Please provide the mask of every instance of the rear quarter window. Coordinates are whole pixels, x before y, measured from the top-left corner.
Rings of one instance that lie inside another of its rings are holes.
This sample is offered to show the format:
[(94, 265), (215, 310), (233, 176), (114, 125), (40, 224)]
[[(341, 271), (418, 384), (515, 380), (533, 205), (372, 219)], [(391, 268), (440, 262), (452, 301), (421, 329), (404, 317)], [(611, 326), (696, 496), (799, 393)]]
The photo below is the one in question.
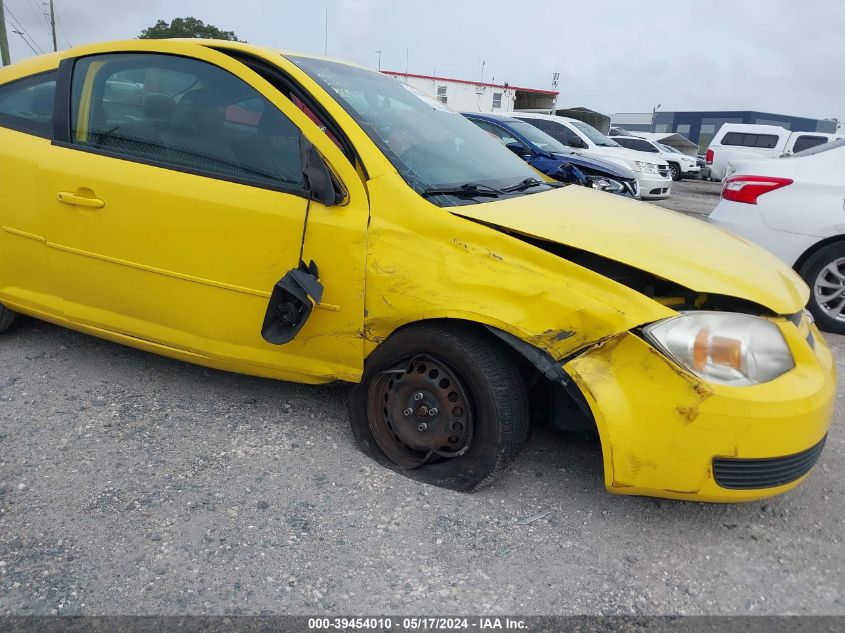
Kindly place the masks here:
[(801, 135), (796, 140), (793, 147), (793, 152), (800, 152), (829, 142), (829, 139), (826, 137), (810, 135)]
[(9, 128), (47, 138), (52, 138), (54, 101), (57, 72), (53, 71), (18, 80), (0, 87), (0, 126)]

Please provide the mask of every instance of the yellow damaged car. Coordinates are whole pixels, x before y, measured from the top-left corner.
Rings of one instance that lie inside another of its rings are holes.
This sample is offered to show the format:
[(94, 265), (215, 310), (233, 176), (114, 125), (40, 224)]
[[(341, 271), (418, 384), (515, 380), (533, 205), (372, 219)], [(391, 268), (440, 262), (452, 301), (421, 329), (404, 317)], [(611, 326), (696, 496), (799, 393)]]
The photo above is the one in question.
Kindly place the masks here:
[(24, 314), (158, 354), (228, 371), (306, 383), (353, 382), (348, 409), (355, 438), (365, 452), (388, 467), (435, 485), (471, 492), (492, 482), (520, 452), (533, 416), (564, 429), (595, 429), (601, 443), (606, 488), (611, 492), (721, 502), (756, 499), (790, 490), (807, 476), (822, 451), (836, 394), (832, 354), (804, 311), (809, 289), (779, 260), (738, 237), (678, 214), (585, 187), (548, 182), (493, 138), (450, 109), (389, 77), (346, 63), (237, 43), (199, 40), (98, 43), (0, 69), (0, 330)]

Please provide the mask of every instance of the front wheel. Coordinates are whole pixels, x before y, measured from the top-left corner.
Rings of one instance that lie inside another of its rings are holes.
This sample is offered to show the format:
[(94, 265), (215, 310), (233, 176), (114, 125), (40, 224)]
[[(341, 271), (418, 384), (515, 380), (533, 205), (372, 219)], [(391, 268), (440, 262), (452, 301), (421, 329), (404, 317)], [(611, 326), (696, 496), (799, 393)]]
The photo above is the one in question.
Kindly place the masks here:
[(4, 332), (10, 328), (16, 319), (16, 314), (1, 304), (0, 305), (0, 333)]
[(682, 177), (682, 174), (679, 166), (670, 162), (669, 168), (672, 180), (675, 181), (680, 181)]
[(518, 454), (526, 440), (529, 420), (526, 387), (517, 369), (493, 336), (466, 325), (438, 323), (409, 326), (396, 332), (376, 349), (367, 361), (362, 382), (351, 391), (349, 405), (352, 430), (362, 450), (377, 461), (412, 478), (437, 486), (464, 491), (474, 491), (492, 483)]
[(845, 334), (845, 241), (828, 245), (809, 257), (799, 272), (811, 290), (808, 307), (820, 329), (839, 334)]

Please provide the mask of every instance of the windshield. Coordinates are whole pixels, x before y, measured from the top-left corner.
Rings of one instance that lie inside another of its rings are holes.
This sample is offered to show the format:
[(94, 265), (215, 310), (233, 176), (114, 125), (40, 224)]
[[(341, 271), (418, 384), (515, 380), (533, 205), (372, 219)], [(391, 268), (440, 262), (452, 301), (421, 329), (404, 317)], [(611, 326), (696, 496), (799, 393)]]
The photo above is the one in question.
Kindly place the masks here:
[(615, 147), (619, 147), (620, 145), (600, 132), (596, 129), (588, 124), (581, 121), (574, 120), (572, 121), (568, 121), (569, 124), (576, 128), (587, 137), (590, 141), (599, 146)]
[(534, 145), (539, 149), (546, 152), (570, 154), (572, 151), (557, 140), (529, 123), (519, 120), (508, 120), (503, 123), (512, 130), (523, 137)]
[(383, 74), (336, 62), (292, 56), (291, 60), (329, 92), (356, 121), (387, 157), (410, 186), (420, 193), (428, 190), (457, 187), (469, 182), (498, 188), (514, 186), (527, 179), (536, 179), (537, 173), (498, 141), (459, 114), (437, 101)]
[(662, 144), (663, 143), (655, 143), (658, 147), (667, 152), (672, 153), (680, 154), (681, 152), (678, 150), (670, 146)]

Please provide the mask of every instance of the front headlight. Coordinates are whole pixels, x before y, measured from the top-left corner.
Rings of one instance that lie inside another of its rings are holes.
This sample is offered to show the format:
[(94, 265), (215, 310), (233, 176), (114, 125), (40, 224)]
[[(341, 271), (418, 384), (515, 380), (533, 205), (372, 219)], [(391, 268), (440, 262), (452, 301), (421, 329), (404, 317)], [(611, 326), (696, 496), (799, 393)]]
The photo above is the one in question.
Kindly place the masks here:
[(794, 367), (794, 361), (785, 340), (776, 325), (762, 318), (743, 314), (701, 311), (685, 313), (644, 327), (644, 335), (662, 351), (675, 361), (701, 378), (716, 383), (737, 386), (753, 385), (771, 381)]
[(658, 168), (656, 164), (649, 163), (644, 161), (634, 161), (638, 171), (651, 174), (659, 174)]
[(613, 193), (621, 193), (625, 191), (624, 185), (620, 182), (611, 178), (603, 177), (594, 177), (591, 182), (592, 188)]

